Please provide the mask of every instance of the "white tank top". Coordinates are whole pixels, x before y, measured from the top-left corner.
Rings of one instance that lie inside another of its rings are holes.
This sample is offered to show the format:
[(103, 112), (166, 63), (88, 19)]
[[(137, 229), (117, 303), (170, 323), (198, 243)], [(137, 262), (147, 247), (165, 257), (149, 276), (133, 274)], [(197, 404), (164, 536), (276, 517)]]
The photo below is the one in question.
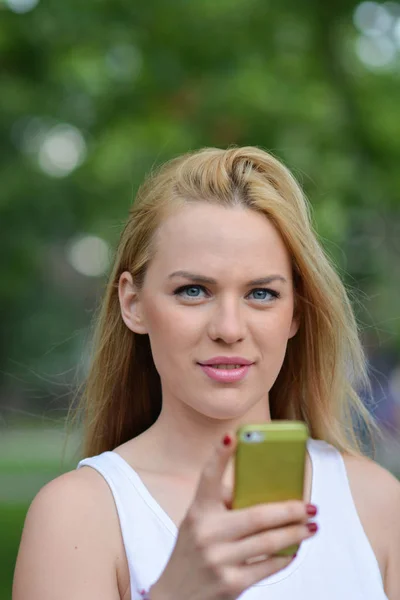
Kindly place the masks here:
[[(377, 560), (358, 516), (351, 493), (344, 463), (340, 452), (326, 442), (311, 439), (307, 442), (313, 469), (311, 502), (317, 506), (319, 530), (315, 536), (303, 542), (296, 557), (288, 567), (248, 588), (240, 597), (241, 600), (374, 600), (387, 600)], [(137, 600), (142, 597), (139, 591), (148, 589), (160, 576), (166, 565), (174, 547), (178, 532), (176, 525), (152, 496), (139, 476), (119, 454), (109, 451), (80, 461), (77, 468), (89, 466), (97, 470), (107, 482), (112, 492), (118, 513), (129, 569), (132, 600)]]

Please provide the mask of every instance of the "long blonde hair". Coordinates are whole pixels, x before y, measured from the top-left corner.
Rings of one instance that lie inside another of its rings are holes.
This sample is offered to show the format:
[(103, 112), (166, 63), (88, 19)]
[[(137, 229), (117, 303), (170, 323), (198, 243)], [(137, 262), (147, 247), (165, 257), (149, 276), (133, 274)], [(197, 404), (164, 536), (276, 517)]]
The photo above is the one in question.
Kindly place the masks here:
[(81, 394), (78, 414), (83, 416), (84, 439), (82, 452), (84, 456), (92, 456), (113, 448), (143, 432), (155, 422), (161, 410), (161, 383), (152, 358), (148, 335), (134, 335), (122, 321), (118, 295), (119, 276), (125, 271), (130, 271), (137, 286), (141, 286), (154, 251), (152, 243), (157, 228), (170, 213), (188, 202), (208, 202), (228, 207), (240, 205), (263, 214), (272, 222), (280, 233), (291, 255), (297, 309), (300, 320), (299, 332), (289, 341), (283, 365), (269, 394), (271, 419), (298, 419), (306, 422), (313, 438), (327, 441), (343, 452), (364, 453), (355, 424), (361, 425), (371, 438), (379, 429), (358, 395), (360, 389), (369, 390), (366, 364), (353, 311), (345, 287), (319, 242), (313, 229), (309, 206), (298, 184), (288, 169), (270, 154), (256, 147), (223, 149), (208, 148), (176, 158), (165, 164), (149, 176), (139, 190), (117, 248), (114, 264), (96, 322), (91, 366)]

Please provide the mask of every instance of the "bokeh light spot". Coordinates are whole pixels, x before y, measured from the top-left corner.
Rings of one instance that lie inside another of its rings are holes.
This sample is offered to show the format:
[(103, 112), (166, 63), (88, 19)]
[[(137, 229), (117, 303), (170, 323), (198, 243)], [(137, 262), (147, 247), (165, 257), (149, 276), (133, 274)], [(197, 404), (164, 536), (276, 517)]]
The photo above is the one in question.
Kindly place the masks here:
[(396, 56), (396, 48), (392, 40), (386, 37), (369, 38), (361, 35), (356, 41), (356, 52), (359, 58), (364, 65), (372, 69), (376, 68), (377, 69), (386, 67), (392, 63)]
[(78, 129), (68, 124), (60, 124), (50, 129), (44, 137), (39, 150), (39, 163), (42, 169), (49, 175), (55, 177), (62, 177), (66, 176), (80, 165), (86, 157), (86, 144), (82, 135)]
[(84, 235), (74, 239), (67, 245), (67, 256), (70, 263), (78, 272), (86, 276), (92, 277), (96, 277), (104, 275), (110, 264), (110, 248), (108, 243), (100, 237), (88, 235)]
[(394, 20), (392, 15), (387, 8), (375, 2), (363, 2), (358, 5), (354, 12), (353, 18), (355, 26), (366, 36), (378, 36), (387, 33), (391, 28)]
[(16, 13), (22, 14), (30, 11), (36, 7), (40, 0), (5, 0), (6, 6), (12, 11)]
[(400, 48), (400, 17), (398, 20), (397, 18), (395, 25), (393, 29), (393, 36), (398, 47)]

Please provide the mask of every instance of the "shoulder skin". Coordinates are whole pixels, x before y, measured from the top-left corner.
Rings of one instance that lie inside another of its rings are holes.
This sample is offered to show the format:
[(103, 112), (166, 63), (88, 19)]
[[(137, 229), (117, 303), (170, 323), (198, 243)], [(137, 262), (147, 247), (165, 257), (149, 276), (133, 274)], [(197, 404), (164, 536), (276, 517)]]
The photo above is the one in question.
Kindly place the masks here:
[(26, 518), (15, 569), (13, 589), (13, 600), (79, 600), (120, 600), (121, 596), (118, 587), (117, 574), (119, 563), (125, 559), (121, 554), (121, 547), (118, 520), (111, 493), (101, 475), (90, 468), (84, 467), (78, 470), (67, 473), (55, 479), (42, 488), (32, 502)]
[(387, 470), (368, 458), (352, 456), (344, 453), (344, 459), (352, 493), (360, 519), (377, 558), (384, 582), (385, 593), (390, 600), (400, 600), (400, 482)]

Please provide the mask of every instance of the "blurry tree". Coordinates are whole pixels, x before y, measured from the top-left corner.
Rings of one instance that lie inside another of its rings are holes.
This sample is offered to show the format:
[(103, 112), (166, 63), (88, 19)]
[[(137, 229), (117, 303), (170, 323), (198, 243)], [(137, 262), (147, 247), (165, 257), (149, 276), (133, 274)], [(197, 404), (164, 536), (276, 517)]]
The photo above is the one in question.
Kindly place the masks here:
[(104, 284), (104, 272), (76, 269), (70, 256), (78, 235), (93, 236), (113, 246), (138, 186), (152, 166), (173, 156), (202, 146), (259, 145), (273, 152), (294, 171), (311, 200), (317, 229), (348, 283), (359, 290), (357, 309), (362, 323), (378, 328), (382, 345), (400, 348), (400, 323), (397, 298), (400, 287), (400, 121), (398, 117), (400, 82), (400, 5), (394, 1), (381, 4), (343, 0), (333, 2), (282, 0), (278, 3), (267, 0), (147, 0), (96, 0), (60, 2), (53, 0), (0, 0), (0, 62), (2, 76), (0, 98), (1, 199), (0, 204), (2, 274), (0, 288), (2, 405), (17, 410), (59, 407), (48, 399), (68, 395), (68, 384), (85, 348), (88, 322)]

